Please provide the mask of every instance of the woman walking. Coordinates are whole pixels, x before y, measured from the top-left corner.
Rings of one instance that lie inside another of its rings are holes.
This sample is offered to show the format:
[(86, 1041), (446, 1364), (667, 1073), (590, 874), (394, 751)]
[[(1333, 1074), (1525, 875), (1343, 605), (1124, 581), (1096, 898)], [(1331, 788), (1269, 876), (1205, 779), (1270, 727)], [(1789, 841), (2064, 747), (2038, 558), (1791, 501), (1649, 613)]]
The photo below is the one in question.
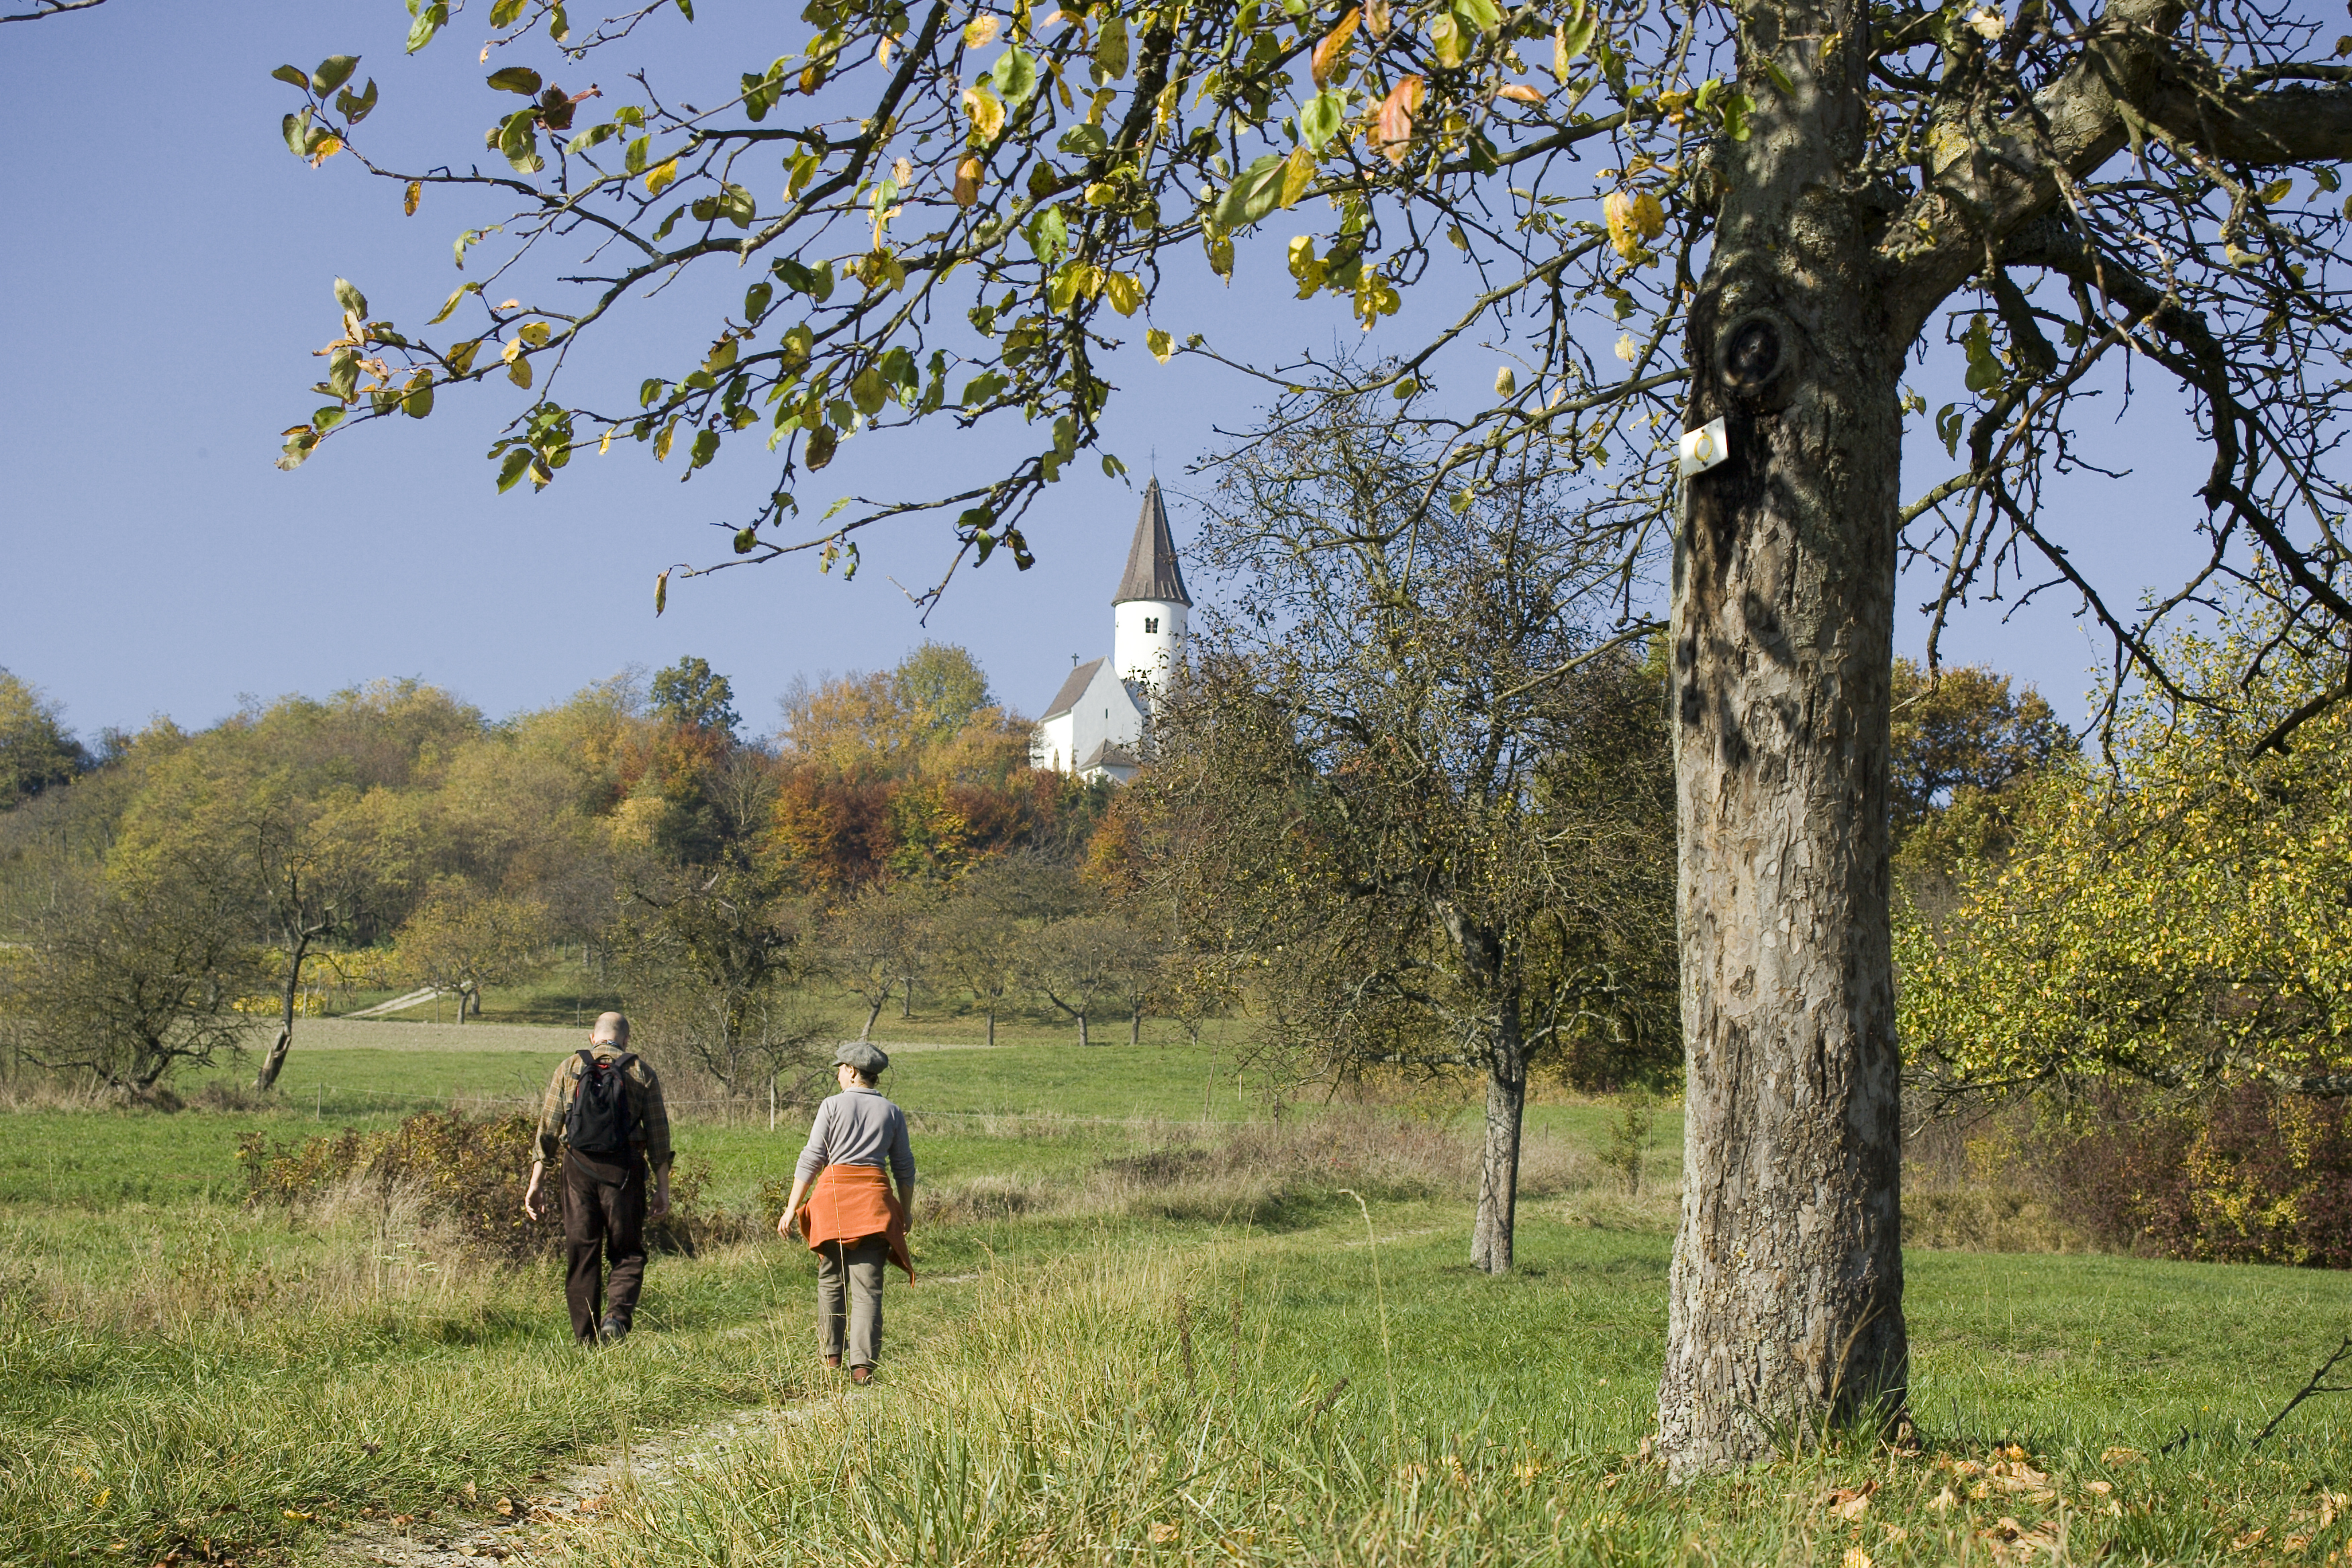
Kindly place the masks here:
[(836, 1075), (841, 1092), (821, 1102), (796, 1171), (778, 1234), (789, 1239), (795, 1226), (819, 1259), (819, 1315), (824, 1360), (828, 1368), (849, 1364), (853, 1383), (869, 1383), (881, 1349), (883, 1279), (886, 1263), (897, 1263), (912, 1284), (914, 1276), (906, 1239), (916, 1179), (905, 1113), (877, 1089), (877, 1078), (889, 1063), (886, 1054), (867, 1042), (853, 1040), (836, 1051)]

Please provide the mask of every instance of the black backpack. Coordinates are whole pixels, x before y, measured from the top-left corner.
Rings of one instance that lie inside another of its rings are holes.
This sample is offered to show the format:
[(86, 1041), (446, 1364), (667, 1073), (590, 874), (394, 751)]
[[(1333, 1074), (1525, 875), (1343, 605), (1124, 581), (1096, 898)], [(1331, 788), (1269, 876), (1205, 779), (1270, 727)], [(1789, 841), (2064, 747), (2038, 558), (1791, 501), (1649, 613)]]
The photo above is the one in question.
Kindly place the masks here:
[(578, 1053), (583, 1063), (564, 1129), (567, 1146), (584, 1154), (616, 1155), (629, 1152), (635, 1130), (625, 1071), (637, 1058), (625, 1053), (610, 1059), (600, 1058), (585, 1048)]

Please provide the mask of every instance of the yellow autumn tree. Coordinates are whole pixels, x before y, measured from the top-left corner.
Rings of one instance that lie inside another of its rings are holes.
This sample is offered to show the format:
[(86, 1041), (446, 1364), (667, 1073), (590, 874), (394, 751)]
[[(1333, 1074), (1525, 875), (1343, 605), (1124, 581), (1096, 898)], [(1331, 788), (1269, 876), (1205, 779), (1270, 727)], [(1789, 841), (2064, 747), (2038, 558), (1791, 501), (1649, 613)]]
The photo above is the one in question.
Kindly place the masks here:
[(2291, 1092), (2352, 1093), (2352, 710), (2333, 706), (2276, 742), (2283, 723), (2345, 683), (2344, 655), (2305, 647), (2271, 614), (2252, 610), (2173, 641), (2167, 655), (2184, 677), (2176, 692), (2143, 689), (2123, 697), (2106, 755), (2063, 756), (2020, 790), (2006, 850), (1961, 864), (1953, 901), (1939, 916), (1909, 900), (1896, 920), (1901, 1034), (1913, 1069), (1947, 1089), (2016, 1091), (2113, 1076), (2187, 1090), (2248, 1075)]

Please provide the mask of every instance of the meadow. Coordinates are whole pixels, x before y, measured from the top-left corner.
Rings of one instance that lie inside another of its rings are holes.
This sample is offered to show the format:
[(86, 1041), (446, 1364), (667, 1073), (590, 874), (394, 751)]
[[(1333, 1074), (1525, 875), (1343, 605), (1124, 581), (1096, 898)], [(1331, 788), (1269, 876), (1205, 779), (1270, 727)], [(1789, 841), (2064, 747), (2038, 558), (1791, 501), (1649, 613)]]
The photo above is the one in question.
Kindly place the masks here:
[(1172, 1035), (1076, 1051), (1066, 1031), (1024, 1025), (993, 1051), (957, 1043), (955, 1019), (884, 1020), (899, 1043), (886, 1089), (918, 1113), (919, 1283), (892, 1279), (884, 1379), (855, 1400), (815, 1362), (807, 1252), (758, 1237), (761, 1186), (787, 1174), (805, 1119), (768, 1129), (763, 1106), (682, 1108), (677, 1142), (704, 1171), (705, 1245), (653, 1261), (636, 1335), (614, 1351), (583, 1354), (570, 1343), (554, 1263), (498, 1264), (468, 1252), (419, 1193), (354, 1186), (293, 1207), (247, 1207), (235, 1148), (247, 1132), (280, 1142), (457, 1102), (487, 1112), (530, 1106), (571, 1030), (486, 1024), (310, 1022), (271, 1102), (183, 1083), (190, 1109), (121, 1110), (20, 1090), (0, 1151), (0, 1561), (336, 1561), (391, 1519), (420, 1539), (453, 1540), (589, 1458), (747, 1410), (774, 1417), (711, 1462), (619, 1489), (604, 1507), (547, 1526), (539, 1558), (584, 1563), (1570, 1563), (2331, 1562), (2352, 1542), (2352, 1405), (2313, 1399), (2257, 1449), (2249, 1441), (2344, 1333), (2352, 1290), (2341, 1274), (2105, 1257), (1911, 1248), (1906, 1257), (1916, 1448), (1832, 1431), (1745, 1475), (1670, 1489), (1646, 1454), (1676, 1200), (1678, 1121), (1663, 1108), (1649, 1131), (1638, 1191), (1609, 1163), (1622, 1107), (1551, 1095), (1531, 1111), (1517, 1272), (1492, 1279), (1467, 1268), (1472, 1131), (1465, 1090), (1397, 1092), (1375, 1103), (1266, 1105), (1218, 1047)]

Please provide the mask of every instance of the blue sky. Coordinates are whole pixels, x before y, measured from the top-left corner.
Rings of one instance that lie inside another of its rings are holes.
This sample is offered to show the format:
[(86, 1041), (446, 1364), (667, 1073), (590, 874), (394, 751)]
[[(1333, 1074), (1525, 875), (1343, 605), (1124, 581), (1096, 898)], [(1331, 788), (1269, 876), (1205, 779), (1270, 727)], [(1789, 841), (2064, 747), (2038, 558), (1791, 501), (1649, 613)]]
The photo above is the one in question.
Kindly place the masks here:
[[(488, 121), (466, 16), (425, 55), (401, 58), (407, 16), (395, 0), (113, 0), (92, 13), (0, 29), (0, 92), (20, 129), (0, 179), (0, 560), (5, 561), (0, 663), (55, 696), (84, 734), (166, 713), (186, 725), (215, 721), (247, 695), (319, 694), (377, 676), (422, 676), (499, 714), (545, 704), (614, 670), (700, 654), (736, 681), (739, 710), (761, 729), (793, 677), (888, 665), (927, 636), (971, 647), (1010, 704), (1034, 712), (1078, 655), (1108, 651), (1108, 605), (1155, 451), (1181, 540), (1192, 526), (1183, 468), (1258, 401), (1250, 386), (1213, 366), (1119, 356), (1110, 445), (1135, 470), (1133, 489), (1085, 464), (1045, 500), (1028, 530), (1039, 565), (965, 571), (924, 628), (897, 585), (927, 586), (947, 563), (942, 534), (916, 527), (868, 537), (854, 584), (790, 561), (677, 585), (658, 621), (650, 602), (658, 569), (721, 553), (714, 523), (740, 517), (770, 479), (752, 446), (686, 484), (635, 452), (581, 460), (547, 493), (496, 495), (483, 453), (516, 405), (501, 395), (446, 397), (431, 420), (352, 432), (291, 475), (274, 469), (278, 431), (308, 415), (316, 348), (337, 331), (332, 278), (358, 280), (379, 317), (421, 325), (457, 282), (449, 240), (485, 216), (432, 192), (415, 218), (401, 216), (397, 190), (337, 158), (315, 173), (286, 153), (276, 127), (295, 95), (267, 74), (275, 65), (357, 52), (385, 99), (368, 128), (379, 149), (450, 158)], [(2067, 483), (2053, 496), (2060, 533), (2129, 597), (2188, 559), (2200, 453), (2162, 390), (2100, 443), (2132, 479)], [(645, 51), (667, 96), (692, 100), (805, 39), (794, 8), (762, 0), (702, 0), (694, 29), (666, 21)], [(1170, 300), (1163, 323), (1257, 352), (1356, 337), (1339, 305), (1296, 303), (1272, 258), (1247, 256), (1232, 291), (1190, 283)], [(2074, 717), (2096, 653), (2061, 598), (2003, 625), (1996, 609), (1961, 616), (1947, 656), (2018, 670)], [(968, 438), (852, 442), (828, 474), (865, 489), (907, 474), (949, 481), (989, 455)], [(621, 322), (596, 370), (618, 378), (677, 368), (663, 326), (709, 321), (688, 294)], [(1914, 494), (1950, 470), (1939, 445), (1915, 431), (1904, 488)], [(1950, 396), (1958, 368), (1939, 355), (1916, 378), (1933, 407)], [(1925, 623), (1906, 608), (1897, 643), (1916, 649)], [(1491, 376), (1489, 352), (1469, 349), (1458, 372)], [(804, 485), (819, 510), (835, 488)], [(1906, 607), (1933, 590), (1906, 581)]]

